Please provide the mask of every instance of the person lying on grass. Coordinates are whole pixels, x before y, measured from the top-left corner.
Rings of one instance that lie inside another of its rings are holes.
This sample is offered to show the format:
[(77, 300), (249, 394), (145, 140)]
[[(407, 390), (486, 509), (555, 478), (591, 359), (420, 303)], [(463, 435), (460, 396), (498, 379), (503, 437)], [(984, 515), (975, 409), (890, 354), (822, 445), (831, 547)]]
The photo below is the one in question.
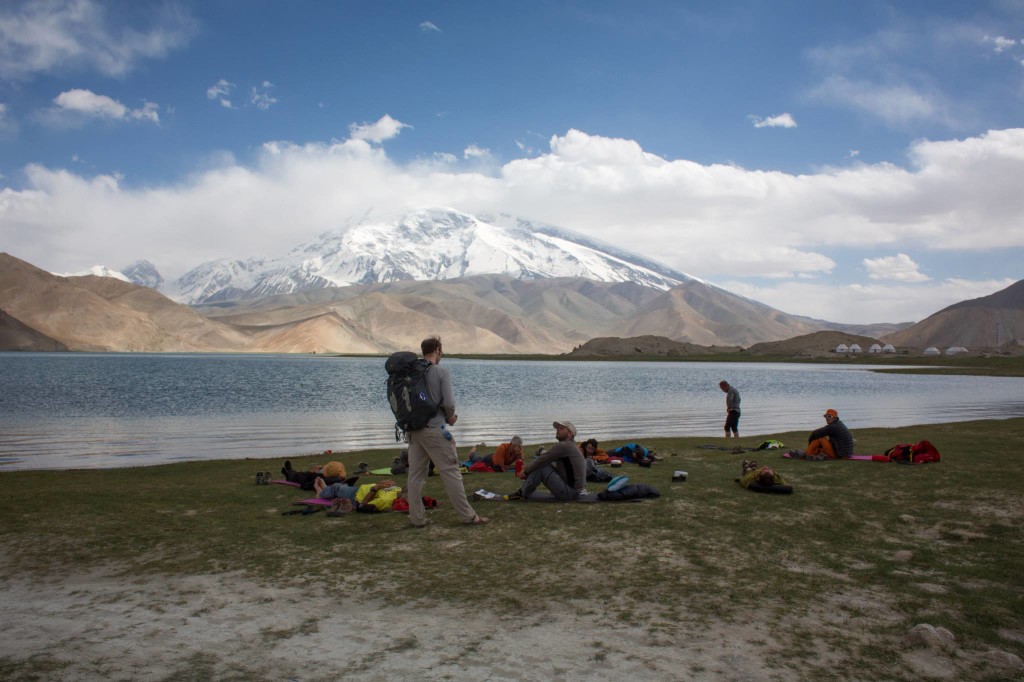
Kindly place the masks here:
[(300, 488), (306, 490), (313, 490), (315, 480), (320, 477), (328, 484), (341, 482), (346, 478), (347, 473), (343, 463), (335, 461), (322, 465), (315, 465), (306, 471), (298, 471), (293, 469), (290, 459), (284, 463), (281, 471), (287, 481), (299, 484)]
[(397, 486), (393, 480), (388, 480), (356, 486), (357, 478), (351, 478), (344, 481), (331, 484), (327, 484), (323, 478), (317, 478), (314, 483), (314, 489), (320, 499), (327, 499), (334, 500), (330, 512), (345, 513), (353, 510), (366, 511), (390, 511), (396, 499), (405, 496), (404, 488)]
[(766, 466), (759, 466), (755, 460), (744, 460), (741, 465), (742, 475), (737, 481), (743, 488), (756, 492), (781, 493), (785, 494), (792, 493), (793, 489), (780, 474), (770, 467)]
[(477, 452), (478, 446), (474, 445), (468, 454), (467, 459), (471, 464), (482, 462), (498, 471), (502, 471), (515, 466), (515, 462), (521, 459), (523, 454), (523, 442), (520, 436), (516, 435), (511, 438), (509, 442), (500, 444), (492, 454), (481, 455)]

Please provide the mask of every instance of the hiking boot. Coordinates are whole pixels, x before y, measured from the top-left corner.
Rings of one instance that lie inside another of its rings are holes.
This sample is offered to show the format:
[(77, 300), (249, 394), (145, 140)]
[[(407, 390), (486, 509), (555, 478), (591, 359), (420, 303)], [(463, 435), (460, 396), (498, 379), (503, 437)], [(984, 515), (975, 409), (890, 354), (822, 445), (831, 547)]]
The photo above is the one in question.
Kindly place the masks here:
[(521, 493), (522, 492), (518, 490), (503, 496), (503, 500), (507, 501), (526, 500), (525, 496)]
[(262, 485), (263, 483), (264, 476), (263, 472), (257, 472), (255, 478), (255, 484), (258, 485)]

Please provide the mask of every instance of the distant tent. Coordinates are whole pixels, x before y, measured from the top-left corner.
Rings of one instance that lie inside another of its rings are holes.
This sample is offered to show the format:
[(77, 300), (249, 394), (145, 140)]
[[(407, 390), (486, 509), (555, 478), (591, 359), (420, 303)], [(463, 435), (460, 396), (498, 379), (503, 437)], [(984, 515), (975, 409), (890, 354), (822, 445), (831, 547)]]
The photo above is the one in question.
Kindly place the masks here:
[(932, 356), (936, 356), (940, 355), (939, 349), (935, 347), (927, 347), (923, 352), (924, 355)]
[(855, 343), (850, 345), (848, 349), (850, 353), (861, 353), (862, 351), (861, 347), (859, 346), (860, 345)]
[(895, 353), (896, 351), (895, 347), (891, 344), (887, 343), (882, 348), (882, 352), (885, 353)]
[(844, 344), (840, 344), (835, 348), (834, 352), (839, 353), (847, 353), (849, 352), (849, 348)]
[(873, 354), (877, 354), (881, 353), (883, 349), (881, 345), (877, 343), (871, 345), (869, 349), (869, 353)]
[(953, 346), (955, 347), (950, 347), (945, 350), (946, 355), (952, 355), (969, 352), (967, 348), (960, 346)]

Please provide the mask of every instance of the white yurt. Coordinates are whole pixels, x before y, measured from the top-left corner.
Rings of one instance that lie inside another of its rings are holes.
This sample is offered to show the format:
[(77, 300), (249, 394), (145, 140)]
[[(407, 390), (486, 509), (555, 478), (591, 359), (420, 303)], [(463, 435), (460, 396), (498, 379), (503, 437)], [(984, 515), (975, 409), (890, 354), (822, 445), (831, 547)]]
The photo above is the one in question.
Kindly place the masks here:
[(929, 356), (936, 356), (940, 355), (939, 349), (935, 347), (927, 347), (923, 352), (924, 355)]
[(896, 351), (895, 347), (891, 344), (887, 343), (882, 348), (882, 352), (885, 353), (895, 353)]
[(968, 352), (967, 348), (960, 346), (954, 346), (946, 349), (946, 355), (954, 355)]
[(839, 344), (834, 350), (835, 353), (847, 353), (849, 352), (849, 348), (844, 344)]
[(868, 352), (872, 354), (878, 354), (882, 352), (882, 347), (880, 344), (876, 343), (870, 346)]
[(849, 346), (848, 349), (850, 353), (861, 353), (862, 351), (861, 346), (860, 348), (859, 344), (854, 343)]

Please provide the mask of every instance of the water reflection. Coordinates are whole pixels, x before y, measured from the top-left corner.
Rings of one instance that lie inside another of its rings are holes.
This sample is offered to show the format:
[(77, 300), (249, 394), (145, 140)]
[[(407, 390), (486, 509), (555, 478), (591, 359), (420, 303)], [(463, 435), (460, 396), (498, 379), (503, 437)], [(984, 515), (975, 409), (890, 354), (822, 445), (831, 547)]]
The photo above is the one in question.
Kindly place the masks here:
[[(24, 354), (0, 354), (0, 469), (126, 466), (195, 459), (287, 456), (320, 451), (395, 447), (392, 417), (385, 401), (382, 358), (327, 358), (284, 356)], [(1024, 380), (1015, 378), (878, 374), (859, 366), (795, 364), (544, 362), (444, 359), (454, 378), (460, 416), (455, 435), (462, 444), (483, 441), (495, 444), (518, 432), (528, 443), (552, 440), (552, 419), (572, 419), (584, 436), (603, 440), (666, 436), (719, 436), (724, 418), (724, 395), (716, 385), (723, 378), (738, 387), (742, 395), (741, 436), (817, 428), (824, 408), (836, 408), (850, 428), (1024, 416)]]

